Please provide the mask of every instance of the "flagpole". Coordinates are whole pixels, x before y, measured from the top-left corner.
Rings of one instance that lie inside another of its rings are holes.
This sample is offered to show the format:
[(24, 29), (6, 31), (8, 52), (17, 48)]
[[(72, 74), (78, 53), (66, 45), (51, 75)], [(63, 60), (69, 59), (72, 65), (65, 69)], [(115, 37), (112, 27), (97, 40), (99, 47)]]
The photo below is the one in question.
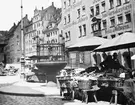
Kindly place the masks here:
[(23, 26), (23, 4), (22, 0), (21, 1), (21, 62), (20, 60), (21, 66), (21, 73), (25, 72), (24, 71), (25, 58), (24, 55), (24, 39)]

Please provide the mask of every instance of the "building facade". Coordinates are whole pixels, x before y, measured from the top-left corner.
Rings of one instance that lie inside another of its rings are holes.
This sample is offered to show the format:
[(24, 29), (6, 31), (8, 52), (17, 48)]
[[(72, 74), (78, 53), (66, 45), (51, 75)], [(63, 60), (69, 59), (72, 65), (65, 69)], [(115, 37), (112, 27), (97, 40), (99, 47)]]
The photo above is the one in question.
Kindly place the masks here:
[[(21, 49), (21, 22), (17, 22), (19, 23), (16, 25), (14, 23), (14, 25), (9, 31), (7, 35), (8, 41), (7, 40), (7, 45), (5, 46), (4, 51), (6, 55), (6, 58), (7, 64), (12, 64), (10, 63), (15, 64), (16, 64), (20, 63), (20, 59), (22, 54)], [(27, 15), (23, 18), (24, 28), (27, 24), (28, 26), (29, 21)]]
[[(66, 47), (67, 47), (81, 41), (82, 40), (84, 40), (93, 36), (101, 37), (109, 39), (111, 39), (126, 32), (135, 32), (135, 21), (134, 17), (135, 15), (134, 10), (135, 4), (134, 0), (61, 0), (62, 2), (62, 11), (63, 35), (65, 38), (65, 43)], [(69, 62), (71, 62), (71, 64), (69, 65), (83, 67), (91, 66), (95, 64), (99, 64), (103, 59), (102, 53), (99, 53), (95, 54), (88, 51), (82, 51), (84, 52), (76, 51), (70, 51), (68, 54)], [(127, 51), (125, 50), (118, 50), (120, 51), (116, 51), (119, 55), (119, 59), (124, 66), (128, 67), (127, 62), (122, 54)], [(133, 50), (132, 48), (133, 52), (134, 54), (134, 48)], [(112, 53), (114, 52), (110, 52), (108, 53)]]
[[(135, 11), (134, 6), (135, 8), (135, 4), (134, 0), (92, 0), (90, 7), (90, 16), (92, 32), (94, 35), (99, 36), (105, 38), (111, 39), (116, 37), (126, 32), (131, 32), (135, 33), (135, 28), (134, 30), (135, 24), (135, 18), (134, 20), (135, 13), (134, 13)], [(126, 52), (127, 53), (128, 52), (127, 49), (122, 49), (124, 50), (118, 50), (114, 52), (117, 52), (119, 56), (119, 60), (123, 66), (124, 65), (125, 67), (129, 67), (128, 61), (129, 63), (129, 57), (128, 56), (124, 56)], [(134, 48), (132, 48), (131, 50), (131, 54), (132, 56), (135, 51)], [(134, 68), (134, 61), (132, 61), (132, 68)], [(111, 54), (115, 51), (113, 51), (109, 53), (111, 53)]]
[[(48, 55), (47, 48), (43, 47), (43, 45), (48, 43), (48, 44), (53, 42), (54, 43), (58, 43), (60, 40), (59, 36), (59, 32), (58, 25), (61, 20), (61, 9), (55, 7), (53, 2), (51, 3), (53, 4), (48, 7), (44, 9), (43, 6), (41, 10), (40, 10), (36, 8), (35, 7), (34, 14), (34, 15), (31, 21), (28, 26), (25, 27), (26, 32), (25, 33), (25, 47), (26, 45), (25, 50), (25, 55), (28, 57), (41, 56)], [(36, 62), (36, 60), (33, 61)]]
[[(92, 32), (90, 20), (90, 10), (91, 0), (61, 0), (62, 2), (62, 15), (63, 31), (63, 35), (65, 39), (65, 46), (67, 47), (81, 41), (91, 37), (93, 36), (93, 33), (90, 32)], [(67, 53), (69, 64), (70, 65), (77, 67), (90, 66), (92, 61), (91, 60), (91, 52), (87, 51), (83, 52), (75, 51), (71, 51)]]

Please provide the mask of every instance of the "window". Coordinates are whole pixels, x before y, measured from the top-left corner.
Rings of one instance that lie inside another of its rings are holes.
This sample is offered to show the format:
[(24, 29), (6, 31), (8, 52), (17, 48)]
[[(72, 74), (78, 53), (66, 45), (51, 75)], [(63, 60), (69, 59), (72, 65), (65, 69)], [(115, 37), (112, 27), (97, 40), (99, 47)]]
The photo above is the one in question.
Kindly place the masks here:
[(65, 34), (66, 40), (67, 42), (68, 36), (67, 31)]
[(71, 4), (71, 0), (68, 0), (68, 6), (72, 5)]
[(99, 11), (100, 13), (99, 9), (99, 5), (96, 5), (96, 15), (99, 15)]
[(70, 31), (68, 31), (68, 41), (70, 41)]
[(110, 18), (111, 27), (115, 26), (115, 20), (113, 16), (112, 18)]
[(80, 18), (80, 9), (77, 9), (77, 10), (78, 17), (76, 18)]
[(64, 18), (64, 25), (66, 25), (66, 15)]
[(85, 6), (82, 6), (83, 17), (85, 14), (85, 10), (86, 12)]
[(106, 29), (107, 25), (106, 20), (104, 20), (102, 21), (103, 25), (103, 29)]
[(131, 14), (130, 13), (126, 13), (125, 15), (126, 19), (126, 22), (131, 22)]
[(91, 12), (90, 17), (93, 17), (94, 15), (94, 8), (92, 6), (90, 9)]
[(110, 0), (110, 9), (114, 8), (114, 1), (112, 0)]
[(70, 41), (70, 31), (69, 31), (65, 33), (66, 41)]
[(125, 3), (127, 3), (131, 0), (125, 0)]
[(120, 15), (118, 15), (118, 24), (122, 24), (123, 22), (123, 18), (122, 14)]
[(66, 1), (64, 1), (64, 10), (66, 7)]
[(70, 14), (68, 14), (68, 24), (70, 21)]
[(79, 28), (80, 36), (79, 37), (83, 36), (82, 35), (82, 27), (80, 25)]
[(112, 40), (114, 37), (115, 39), (115, 34), (111, 35)]
[(121, 4), (121, 0), (117, 0), (117, 6), (120, 6)]
[(86, 36), (86, 24), (84, 24), (83, 27), (83, 36)]
[(118, 35), (122, 35), (124, 33), (122, 32), (120, 33), (118, 33)]
[(107, 39), (107, 36), (103, 37), (103, 38)]
[(104, 0), (101, 4), (102, 5), (103, 13), (105, 10), (105, 2)]
[(19, 39), (19, 35), (17, 35), (16, 38)]
[(84, 53), (82, 52), (80, 52), (79, 57), (80, 63), (83, 64), (84, 62)]

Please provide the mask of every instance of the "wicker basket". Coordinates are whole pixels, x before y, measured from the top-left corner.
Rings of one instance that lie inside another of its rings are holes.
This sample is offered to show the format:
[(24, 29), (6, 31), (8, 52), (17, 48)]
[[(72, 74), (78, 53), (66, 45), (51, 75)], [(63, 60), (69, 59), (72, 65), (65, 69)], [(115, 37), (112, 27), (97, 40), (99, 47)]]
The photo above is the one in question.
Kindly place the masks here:
[(90, 80), (78, 80), (78, 86), (80, 89), (87, 90), (91, 88), (92, 81)]

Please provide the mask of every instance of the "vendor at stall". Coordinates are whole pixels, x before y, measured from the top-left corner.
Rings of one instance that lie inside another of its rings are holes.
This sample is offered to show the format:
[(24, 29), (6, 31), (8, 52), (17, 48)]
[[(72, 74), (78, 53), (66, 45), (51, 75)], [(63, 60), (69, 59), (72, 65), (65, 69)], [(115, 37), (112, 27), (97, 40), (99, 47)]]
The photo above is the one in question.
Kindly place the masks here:
[(104, 61), (100, 63), (101, 70), (104, 70), (102, 71), (107, 70), (113, 68), (112, 64), (113, 60), (111, 55), (108, 55)]
[(113, 60), (112, 65), (113, 63), (113, 69), (116, 69), (117, 70), (121, 68), (122, 69), (127, 69), (122, 65), (121, 65), (117, 57), (118, 57), (117, 53), (116, 52), (114, 53), (113, 54), (112, 62)]

